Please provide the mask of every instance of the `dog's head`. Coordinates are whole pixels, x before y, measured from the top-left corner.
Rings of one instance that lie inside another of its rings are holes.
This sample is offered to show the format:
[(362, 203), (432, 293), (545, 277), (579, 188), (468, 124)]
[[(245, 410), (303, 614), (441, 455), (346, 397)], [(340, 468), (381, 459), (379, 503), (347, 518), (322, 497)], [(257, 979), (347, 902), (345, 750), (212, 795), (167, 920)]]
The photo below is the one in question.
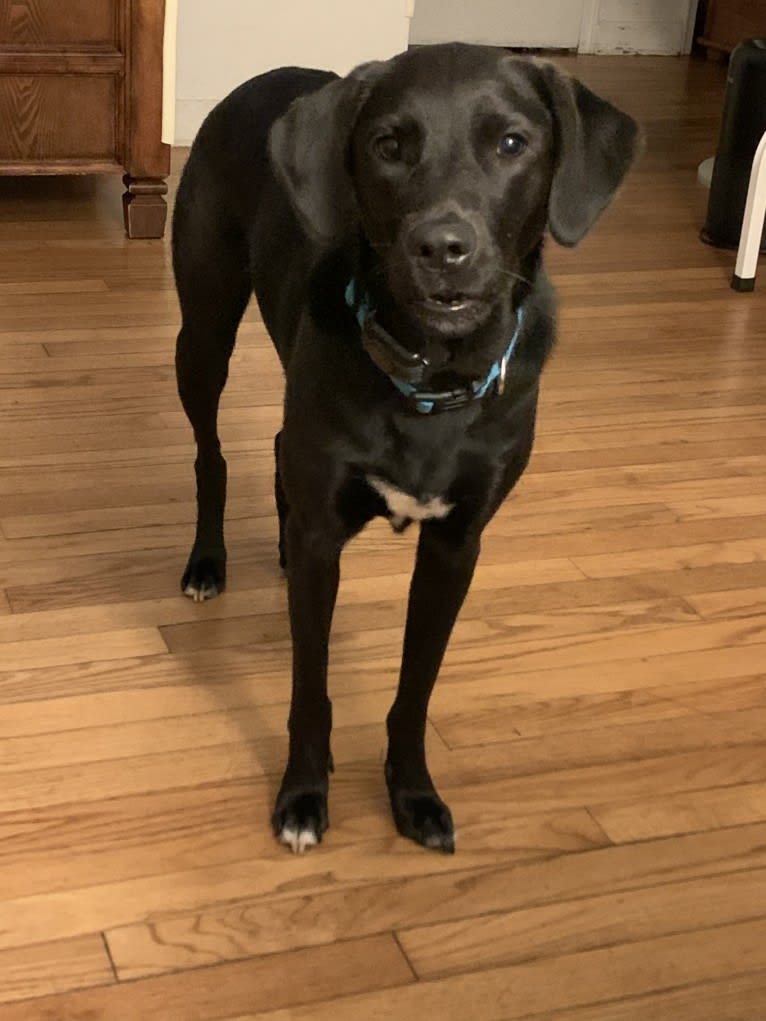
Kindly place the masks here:
[(614, 195), (634, 157), (639, 133), (634, 120), (549, 64), (511, 56), (491, 48), (451, 44), (411, 50), (386, 62), (367, 64), (294, 103), (271, 130), (271, 159), (306, 230), (320, 243), (331, 248), (360, 235), (382, 286), (418, 329), (447, 337), (467, 334), (487, 320), (529, 254), (536, 249), (547, 226), (560, 244), (575, 245), (587, 232)]

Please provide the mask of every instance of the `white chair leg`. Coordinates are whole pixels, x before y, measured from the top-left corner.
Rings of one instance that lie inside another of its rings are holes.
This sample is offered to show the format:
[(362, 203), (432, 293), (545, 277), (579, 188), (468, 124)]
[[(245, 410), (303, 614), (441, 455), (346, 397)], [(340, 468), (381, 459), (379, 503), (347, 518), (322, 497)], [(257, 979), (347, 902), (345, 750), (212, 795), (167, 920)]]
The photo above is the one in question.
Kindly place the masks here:
[(764, 133), (756, 151), (752, 167), (734, 275), (731, 284), (734, 289), (740, 291), (750, 291), (754, 289), (757, 263), (766, 212), (766, 133)]

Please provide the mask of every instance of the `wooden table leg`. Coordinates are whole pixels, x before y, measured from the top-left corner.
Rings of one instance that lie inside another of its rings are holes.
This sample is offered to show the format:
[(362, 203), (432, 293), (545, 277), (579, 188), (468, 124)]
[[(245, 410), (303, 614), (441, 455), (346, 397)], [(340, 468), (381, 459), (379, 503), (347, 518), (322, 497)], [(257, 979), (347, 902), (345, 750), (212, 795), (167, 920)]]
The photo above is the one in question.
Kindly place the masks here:
[(125, 175), (123, 180), (127, 190), (123, 196), (123, 205), (126, 230), (129, 238), (161, 238), (164, 234), (167, 212), (167, 207), (164, 197), (168, 190), (167, 182), (161, 178), (139, 178)]

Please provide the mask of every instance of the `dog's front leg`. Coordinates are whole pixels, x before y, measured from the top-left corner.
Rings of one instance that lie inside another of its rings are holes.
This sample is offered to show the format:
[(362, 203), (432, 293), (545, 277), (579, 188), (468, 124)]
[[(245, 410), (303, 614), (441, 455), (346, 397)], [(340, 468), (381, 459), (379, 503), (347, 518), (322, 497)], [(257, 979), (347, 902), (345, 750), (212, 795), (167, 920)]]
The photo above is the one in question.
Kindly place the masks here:
[(320, 842), (328, 824), (328, 773), (331, 768), (330, 738), (331, 726), (331, 705), (327, 691), (328, 642), (339, 579), (339, 561), (342, 542), (336, 542), (327, 531), (304, 525), (292, 511), (287, 517), (286, 530), (288, 597), (293, 649), (292, 700), (288, 724), (289, 736), (288, 762), (272, 818), (275, 835), (298, 853)]
[(449, 809), (437, 794), (426, 763), (425, 742), (426, 717), (430, 697), (453, 626), (470, 585), (479, 551), (479, 534), (456, 535), (446, 522), (429, 521), (422, 524), (409, 600), (402, 665), (397, 695), (388, 717), (388, 754), (386, 764), (386, 777), (394, 818), (399, 832), (425, 846), (453, 853), (455, 847), (453, 822)]

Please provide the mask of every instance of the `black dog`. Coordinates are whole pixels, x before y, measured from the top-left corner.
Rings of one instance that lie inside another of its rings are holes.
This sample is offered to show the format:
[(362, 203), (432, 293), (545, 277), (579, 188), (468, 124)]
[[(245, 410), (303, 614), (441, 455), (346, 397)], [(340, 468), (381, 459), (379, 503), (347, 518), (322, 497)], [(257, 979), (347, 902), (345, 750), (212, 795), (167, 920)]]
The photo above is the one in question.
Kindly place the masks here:
[(274, 833), (297, 852), (319, 842), (326, 829), (331, 713), (327, 690), (328, 641), (343, 545), (375, 515), (387, 516), (396, 530), (422, 521), (410, 594), (399, 688), (387, 721), (389, 741), (385, 775), (398, 831), (428, 847), (454, 851), (454, 824), (429, 775), (424, 746), (427, 706), (448, 640), (473, 575), (483, 529), (523, 472), (532, 447), (539, 376), (553, 343), (553, 296), (540, 264), (545, 228), (563, 245), (577, 244), (613, 196), (635, 154), (638, 130), (631, 119), (552, 67), (489, 48), (453, 44), (415, 49), (386, 62), (363, 65), (343, 80), (327, 72), (290, 68), (263, 75), (238, 88), (209, 115), (194, 144), (178, 191), (174, 224), (174, 265), (183, 318), (177, 349), (178, 390), (197, 438), (198, 532), (181, 587), (197, 601), (224, 589), (226, 557), (223, 534), (226, 470), (217, 433), (217, 410), (238, 325), (253, 290), (286, 372), (285, 424), (276, 439), (276, 499), (280, 523), (280, 560), (286, 568), (294, 660), (288, 762), (273, 816)]

